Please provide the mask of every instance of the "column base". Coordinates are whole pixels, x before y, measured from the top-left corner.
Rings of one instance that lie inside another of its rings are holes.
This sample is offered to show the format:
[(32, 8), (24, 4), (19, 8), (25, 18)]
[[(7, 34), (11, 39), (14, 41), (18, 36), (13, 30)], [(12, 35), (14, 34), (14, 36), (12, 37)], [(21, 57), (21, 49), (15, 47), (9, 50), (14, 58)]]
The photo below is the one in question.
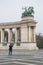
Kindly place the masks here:
[(18, 46), (15, 44), (13, 48), (14, 49), (22, 49), (33, 50), (38, 50), (38, 46), (37, 48), (36, 43), (21, 43), (20, 46)]
[[(20, 46), (17, 46), (16, 42), (13, 47), (13, 49), (20, 49), (31, 50), (38, 50), (38, 46), (37, 48), (36, 43), (20, 43)], [(0, 44), (0, 49), (6, 49), (4, 50), (9, 49), (9, 44), (6, 45), (8, 46), (2, 46), (4, 45)]]

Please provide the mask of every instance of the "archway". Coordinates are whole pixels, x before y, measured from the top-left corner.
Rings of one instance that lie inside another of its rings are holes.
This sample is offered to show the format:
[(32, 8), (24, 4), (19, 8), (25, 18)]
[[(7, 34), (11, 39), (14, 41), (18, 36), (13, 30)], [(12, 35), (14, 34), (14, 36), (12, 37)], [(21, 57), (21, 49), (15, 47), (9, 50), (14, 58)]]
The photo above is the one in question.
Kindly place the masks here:
[(6, 42), (8, 42), (8, 32), (6, 31), (4, 31), (4, 41), (6, 37)]

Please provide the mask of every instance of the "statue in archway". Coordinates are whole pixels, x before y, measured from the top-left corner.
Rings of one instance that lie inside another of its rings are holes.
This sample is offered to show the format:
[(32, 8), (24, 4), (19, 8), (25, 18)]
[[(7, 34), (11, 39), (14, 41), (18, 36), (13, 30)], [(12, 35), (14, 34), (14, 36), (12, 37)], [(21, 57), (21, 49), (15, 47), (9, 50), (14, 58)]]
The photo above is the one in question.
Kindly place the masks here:
[(4, 39), (3, 46), (6, 46), (7, 44), (7, 38), (5, 37)]
[(4, 40), (6, 43), (7, 41), (6, 36)]

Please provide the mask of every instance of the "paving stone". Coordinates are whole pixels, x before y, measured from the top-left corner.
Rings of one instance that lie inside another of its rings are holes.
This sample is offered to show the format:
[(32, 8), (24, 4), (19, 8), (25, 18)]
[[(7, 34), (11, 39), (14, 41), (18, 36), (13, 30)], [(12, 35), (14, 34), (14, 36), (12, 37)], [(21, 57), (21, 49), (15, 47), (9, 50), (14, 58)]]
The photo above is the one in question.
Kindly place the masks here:
[(13, 54), (11, 55), (12, 56), (8, 55), (8, 50), (1, 50), (0, 53), (0, 65), (43, 65), (43, 50), (32, 51), (26, 50), (13, 50)]

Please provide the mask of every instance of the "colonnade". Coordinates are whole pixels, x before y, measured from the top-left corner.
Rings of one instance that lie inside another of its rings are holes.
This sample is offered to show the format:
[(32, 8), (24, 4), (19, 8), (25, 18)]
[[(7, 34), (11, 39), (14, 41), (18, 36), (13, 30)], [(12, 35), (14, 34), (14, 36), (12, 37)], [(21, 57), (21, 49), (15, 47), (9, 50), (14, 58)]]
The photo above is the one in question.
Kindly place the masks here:
[[(17, 27), (14, 33), (15, 35), (15, 41), (16, 43), (19, 39), (20, 42), (36, 42), (35, 29), (35, 27), (33, 26), (29, 26), (22, 24), (24, 25), (22, 25), (19, 27)], [(12, 29), (14, 28), (9, 28), (8, 35), (8, 41), (10, 44), (12, 37)], [(1, 31), (1, 43), (4, 42), (4, 37), (5, 39), (4, 34), (4, 28), (2, 28)]]
[[(10, 42), (12, 38), (12, 31), (11, 27), (8, 31), (8, 42)], [(4, 31), (6, 29), (1, 29), (1, 43), (3, 43), (5, 38), (4, 35), (5, 34)]]

